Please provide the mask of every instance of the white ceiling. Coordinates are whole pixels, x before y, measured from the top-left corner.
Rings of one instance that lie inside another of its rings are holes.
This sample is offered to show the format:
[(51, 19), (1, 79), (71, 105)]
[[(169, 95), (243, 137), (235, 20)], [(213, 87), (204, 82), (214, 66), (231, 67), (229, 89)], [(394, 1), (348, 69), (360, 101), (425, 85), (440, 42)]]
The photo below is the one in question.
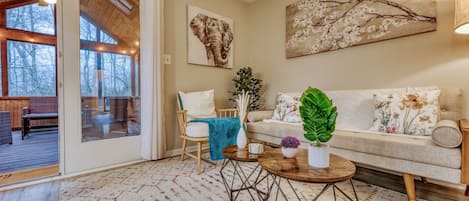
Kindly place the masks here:
[(249, 4), (254, 2), (257, 0), (240, 0), (242, 1)]

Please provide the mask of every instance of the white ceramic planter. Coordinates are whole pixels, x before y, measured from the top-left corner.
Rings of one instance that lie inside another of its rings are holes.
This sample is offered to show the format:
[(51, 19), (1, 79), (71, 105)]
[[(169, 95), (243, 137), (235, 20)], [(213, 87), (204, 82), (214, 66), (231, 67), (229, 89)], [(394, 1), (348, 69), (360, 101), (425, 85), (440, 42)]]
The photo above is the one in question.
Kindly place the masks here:
[(329, 167), (329, 146), (326, 144), (321, 144), (321, 146), (316, 146), (316, 144), (309, 144), (308, 147), (308, 164), (313, 167), (320, 168), (325, 168)]
[(297, 148), (283, 147), (281, 148), (283, 156), (287, 158), (292, 158), (296, 157), (296, 155), (298, 151), (298, 149)]
[(247, 143), (247, 139), (245, 131), (242, 126), (241, 126), (238, 133), (237, 138), (237, 145), (239, 149), (243, 149), (246, 148)]

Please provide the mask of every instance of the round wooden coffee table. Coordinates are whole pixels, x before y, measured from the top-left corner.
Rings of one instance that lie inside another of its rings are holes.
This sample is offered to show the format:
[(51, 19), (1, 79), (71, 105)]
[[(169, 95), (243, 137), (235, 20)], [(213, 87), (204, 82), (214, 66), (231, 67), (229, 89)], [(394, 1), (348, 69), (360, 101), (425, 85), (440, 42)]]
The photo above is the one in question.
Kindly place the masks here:
[[(336, 190), (343, 194), (346, 198), (353, 201), (353, 199), (342, 190), (336, 186), (336, 182), (350, 181), (356, 201), (358, 201), (358, 197), (352, 182), (352, 178), (355, 174), (356, 170), (356, 166), (350, 161), (342, 157), (332, 154), (330, 156), (330, 164), (329, 168), (313, 168), (308, 165), (307, 149), (299, 149), (296, 158), (284, 158), (281, 152), (281, 149), (275, 149), (266, 151), (258, 157), (258, 164), (273, 178), (273, 182), (277, 187), (277, 197), (280, 190), (284, 198), (288, 200), (284, 192), (281, 188), (281, 182), (283, 178), (286, 181), (291, 189), (295, 194), (297, 199), (300, 200), (299, 196), (293, 187), (290, 180), (311, 183), (327, 184), (313, 200), (317, 200), (323, 193), (331, 187), (333, 187), (334, 199), (336, 199)], [(268, 194), (270, 195), (272, 188), (270, 188)]]
[[(257, 184), (258, 184), (264, 180), (259, 174), (254, 178), (256, 174), (254, 173), (262, 171), (258, 163), (252, 171), (247, 172), (241, 167), (240, 162), (257, 162), (260, 155), (258, 154), (250, 154), (247, 148), (243, 149), (238, 149), (237, 145), (232, 145), (224, 148), (222, 152), (225, 157), (222, 166), (220, 170), (220, 174), (228, 194), (230, 200), (236, 200), (238, 197), (240, 192), (246, 190), (250, 195), (252, 200), (256, 200), (255, 197), (260, 198), (267, 193), (261, 191), (256, 188)], [(226, 180), (230, 178), (226, 176), (225, 170), (230, 164), (233, 168), (233, 174), (229, 176), (231, 176), (231, 181)], [(264, 145), (264, 151), (269, 151), (273, 149), (268, 146)], [(235, 179), (239, 179), (240, 186), (235, 184)], [(266, 175), (264, 178), (268, 176)]]

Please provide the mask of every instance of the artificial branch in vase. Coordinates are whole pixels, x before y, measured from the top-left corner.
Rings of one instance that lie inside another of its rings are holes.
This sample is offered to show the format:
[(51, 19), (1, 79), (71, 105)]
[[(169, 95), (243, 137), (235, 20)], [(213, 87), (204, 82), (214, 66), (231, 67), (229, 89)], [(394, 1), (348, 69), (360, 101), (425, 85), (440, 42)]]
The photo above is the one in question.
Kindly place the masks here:
[(238, 133), (237, 140), (237, 144), (238, 148), (243, 149), (246, 147), (247, 143), (246, 130), (245, 132), (244, 120), (246, 117), (248, 110), (248, 106), (250, 101), (250, 97), (249, 92), (245, 92), (244, 89), (241, 94), (238, 94), (238, 98), (236, 100), (237, 104), (237, 108), (239, 116), (240, 124), (240, 129)]

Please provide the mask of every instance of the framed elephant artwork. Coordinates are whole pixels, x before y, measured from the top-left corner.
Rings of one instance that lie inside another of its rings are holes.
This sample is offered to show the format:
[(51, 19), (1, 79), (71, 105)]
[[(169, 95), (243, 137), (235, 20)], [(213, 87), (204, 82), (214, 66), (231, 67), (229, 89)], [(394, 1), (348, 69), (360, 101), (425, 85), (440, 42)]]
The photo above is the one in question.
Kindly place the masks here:
[(195, 6), (188, 5), (188, 31), (187, 35), (188, 45), (188, 63), (193, 64), (217, 67), (222, 68), (233, 69), (233, 20), (231, 19)]

